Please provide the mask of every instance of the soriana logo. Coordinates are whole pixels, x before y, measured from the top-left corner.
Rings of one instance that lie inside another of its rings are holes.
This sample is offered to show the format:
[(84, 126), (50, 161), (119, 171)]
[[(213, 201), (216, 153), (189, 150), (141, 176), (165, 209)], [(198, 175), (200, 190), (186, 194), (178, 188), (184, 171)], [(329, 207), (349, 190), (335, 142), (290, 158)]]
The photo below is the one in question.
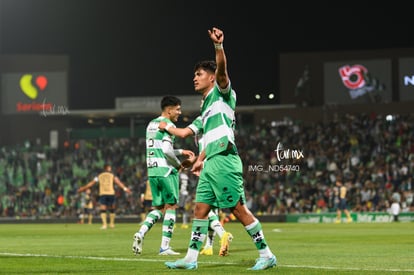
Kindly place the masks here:
[[(53, 105), (54, 104), (46, 102), (46, 98), (45, 95), (40, 96), (41, 94), (46, 92), (48, 84), (48, 80), (45, 75), (41, 75), (35, 76), (31, 74), (23, 74), (20, 79), (19, 84), (21, 92), (29, 99), (33, 101), (29, 103), (21, 102), (20, 101), (16, 103), (16, 112), (43, 111), (48, 111), (52, 109)], [(42, 101), (39, 100), (41, 97)]]

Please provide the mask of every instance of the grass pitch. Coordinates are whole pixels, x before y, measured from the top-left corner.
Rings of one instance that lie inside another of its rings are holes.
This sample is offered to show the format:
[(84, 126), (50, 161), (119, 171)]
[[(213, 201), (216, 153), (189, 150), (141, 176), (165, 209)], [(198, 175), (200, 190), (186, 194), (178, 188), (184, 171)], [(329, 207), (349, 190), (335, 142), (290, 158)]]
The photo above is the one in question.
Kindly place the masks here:
[[(258, 252), (241, 224), (234, 222), (225, 224), (225, 228), (235, 236), (230, 248), (230, 255), (226, 257), (218, 257), (219, 239), (216, 237), (213, 256), (199, 255), (198, 270), (171, 270), (165, 267), (164, 262), (180, 258), (185, 255), (190, 235), (190, 229), (181, 229), (178, 223), (171, 244), (174, 250), (181, 252), (181, 256), (158, 256), (161, 237), (161, 223), (157, 223), (145, 237), (142, 256), (134, 256), (131, 249), (133, 235), (139, 227), (138, 223), (118, 223), (114, 229), (100, 230), (99, 220), (92, 225), (67, 223), (55, 224), (0, 224), (0, 274), (174, 274), (245, 274), (254, 272), (245, 270), (254, 265)], [(258, 272), (265, 273), (294, 274), (403, 274), (414, 273), (414, 223), (372, 223), (328, 224), (268, 223), (262, 223), (266, 238), (272, 250), (277, 255), (278, 267)]]

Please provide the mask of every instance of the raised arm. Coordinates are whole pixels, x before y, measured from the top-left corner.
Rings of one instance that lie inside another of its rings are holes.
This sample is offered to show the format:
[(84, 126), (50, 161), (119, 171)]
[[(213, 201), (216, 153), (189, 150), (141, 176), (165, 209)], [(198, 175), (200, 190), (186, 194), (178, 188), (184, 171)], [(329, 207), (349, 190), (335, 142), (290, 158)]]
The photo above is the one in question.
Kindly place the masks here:
[(208, 30), (209, 35), (214, 44), (215, 50), (215, 57), (217, 66), (216, 73), (216, 80), (220, 88), (224, 89), (228, 87), (229, 82), (229, 78), (227, 70), (227, 62), (224, 50), (223, 43), (224, 39), (224, 35), (223, 31), (215, 27), (214, 27), (210, 30)]

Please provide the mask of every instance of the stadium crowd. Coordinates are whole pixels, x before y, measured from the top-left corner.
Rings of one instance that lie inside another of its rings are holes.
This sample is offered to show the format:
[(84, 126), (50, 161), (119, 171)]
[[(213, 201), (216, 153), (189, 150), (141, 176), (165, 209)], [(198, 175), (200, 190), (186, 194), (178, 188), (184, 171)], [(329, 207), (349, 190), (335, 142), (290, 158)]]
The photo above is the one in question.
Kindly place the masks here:
[[(310, 213), (335, 212), (333, 205), (333, 189), (337, 176), (341, 176), (348, 191), (347, 199), (351, 212), (386, 212), (393, 201), (399, 200), (402, 212), (414, 211), (413, 193), (414, 153), (414, 116), (409, 116), (351, 115), (337, 116), (329, 122), (310, 125), (297, 121), (286, 120), (281, 122), (264, 121), (259, 125), (239, 125), (236, 130), (238, 149), (244, 165), (244, 174), (249, 210), (258, 215), (275, 215), (293, 213)], [(145, 138), (105, 139), (71, 140), (61, 149), (52, 149), (44, 145), (32, 143), (1, 147), (0, 152), (0, 217), (26, 217), (35, 219), (41, 217), (77, 217), (82, 211), (80, 195), (75, 190), (90, 181), (102, 168), (105, 163), (111, 163), (115, 174), (133, 191), (130, 195), (117, 190), (117, 215), (139, 215), (143, 210), (141, 204), (141, 194), (145, 192), (146, 180)], [(190, 149), (197, 152), (192, 139), (181, 140), (177, 138), (177, 147)], [(189, 173), (190, 178), (189, 191), (194, 192), (197, 179)], [(97, 188), (93, 188), (92, 193), (95, 203), (97, 199)]]

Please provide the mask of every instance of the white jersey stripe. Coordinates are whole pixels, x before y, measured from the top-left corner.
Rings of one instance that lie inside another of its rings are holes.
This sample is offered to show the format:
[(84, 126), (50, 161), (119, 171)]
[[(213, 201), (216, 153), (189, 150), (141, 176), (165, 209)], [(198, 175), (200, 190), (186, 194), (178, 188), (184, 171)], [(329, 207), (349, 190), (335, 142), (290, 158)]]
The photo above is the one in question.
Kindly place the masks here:
[(217, 140), (218, 140), (224, 136), (227, 136), (230, 142), (235, 143), (234, 140), (234, 136), (233, 132), (229, 130), (230, 128), (225, 125), (221, 125), (211, 130), (205, 134), (203, 136), (203, 144), (209, 144)]
[[(230, 120), (234, 120), (234, 111), (229, 105), (225, 103), (221, 100), (215, 102), (205, 110), (205, 114), (208, 114), (209, 117), (219, 113), (224, 113)], [(206, 121), (205, 117), (203, 117), (203, 126), (204, 126)]]

